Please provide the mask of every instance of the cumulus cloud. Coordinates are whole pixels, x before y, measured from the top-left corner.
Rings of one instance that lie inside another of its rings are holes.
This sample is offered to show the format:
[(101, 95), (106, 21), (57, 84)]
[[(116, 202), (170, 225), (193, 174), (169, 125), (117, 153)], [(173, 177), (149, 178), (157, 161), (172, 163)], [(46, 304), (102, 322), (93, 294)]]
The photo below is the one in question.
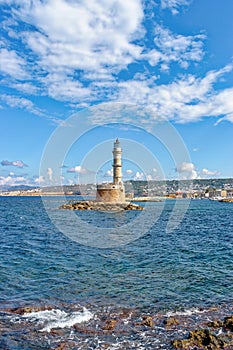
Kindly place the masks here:
[(145, 180), (145, 174), (142, 172), (137, 171), (133, 179), (133, 180), (137, 181), (138, 179), (138, 181), (143, 180)]
[[(231, 88), (220, 91), (215, 90), (215, 83), (232, 69), (232, 64), (216, 71), (207, 72), (204, 77), (185, 74), (175, 79), (171, 78), (167, 84), (160, 84), (156, 81), (159, 74), (172, 69), (178, 63), (182, 74), (192, 64), (200, 63), (204, 55), (205, 34), (201, 33), (192, 34), (176, 33), (157, 22), (156, 15), (153, 19), (152, 43), (148, 44), (148, 30), (145, 19), (145, 4), (139, 0), (117, 0), (113, 2), (104, 0), (81, 1), (57, 0), (38, 1), (18, 0), (1, 0), (2, 4), (8, 5), (7, 18), (2, 25), (8, 37), (14, 38), (14, 45), (11, 46), (7, 40), (2, 41), (2, 47), (0, 53), (3, 62), (0, 68), (5, 76), (10, 76), (3, 81), (9, 86), (16, 90), (16, 94), (2, 94), (1, 101), (11, 108), (22, 108), (31, 113), (48, 118), (56, 122), (61, 122), (56, 118), (51, 118), (31, 101), (30, 97), (19, 97), (18, 90), (27, 95), (40, 94), (64, 102), (68, 102), (71, 107), (81, 107), (101, 101), (133, 102), (141, 108), (148, 106), (151, 110), (150, 123), (159, 118), (185, 123), (210, 116), (215, 116), (233, 123), (233, 92)], [(170, 9), (175, 15), (181, 6), (190, 4), (190, 0), (161, 0), (161, 8)], [(130, 72), (129, 65), (140, 65), (140, 73), (132, 77), (129, 73), (128, 80), (124, 80), (122, 72)], [(157, 73), (154, 77), (155, 66)]]
[(147, 122), (153, 122), (153, 119), (161, 119), (174, 120), (181, 123), (186, 123), (192, 121), (197, 121), (204, 117), (211, 116), (223, 116), (230, 119), (233, 114), (233, 88), (229, 88), (219, 92), (214, 90), (214, 85), (218, 82), (220, 78), (233, 69), (233, 65), (230, 64), (219, 70), (209, 72), (202, 78), (198, 78), (192, 75), (185, 76), (181, 79), (166, 85), (152, 85), (146, 81), (136, 80), (130, 80), (118, 83), (119, 89), (117, 99), (129, 104), (132, 100), (140, 109), (141, 105), (145, 107), (149, 106), (151, 112)]
[(130, 175), (134, 172), (130, 169), (127, 169), (126, 172), (126, 174)]
[(10, 161), (6, 160), (2, 160), (1, 163), (2, 166), (12, 166), (21, 168), (23, 167), (27, 167), (28, 165), (24, 163), (24, 162), (20, 160)]
[(15, 12), (20, 19), (30, 23), (38, 28), (38, 31), (24, 31), (23, 35), (26, 42), (31, 51), (39, 57), (41, 67), (47, 71), (58, 72), (62, 70), (70, 74), (72, 70), (83, 70), (96, 72), (107, 65), (117, 68), (124, 67), (133, 61), (140, 54), (141, 48), (133, 43), (132, 41), (140, 35), (140, 28), (143, 15), (143, 10), (142, 5), (139, 0), (124, 1), (120, 0), (110, 2), (103, 0), (94, 0), (90, 2), (82, 0), (78, 2), (73, 2), (65, 0), (49, 0), (45, 2), (34, 2), (30, 4), (26, 1), (22, 1), (22, 5)]
[(92, 171), (85, 168), (80, 165), (77, 165), (77, 166), (67, 169), (67, 172), (70, 173), (77, 173), (82, 175), (94, 173)]
[(206, 177), (215, 176), (213, 177), (220, 175), (220, 172), (218, 171), (212, 171), (205, 168), (203, 168), (200, 173), (200, 174), (202, 177)]
[(190, 162), (183, 162), (179, 164), (178, 164), (176, 169), (179, 174), (180, 174), (182, 179), (196, 179), (198, 177), (196, 169), (194, 164)]
[(192, 162), (183, 162), (179, 164), (178, 164), (176, 169), (179, 174), (181, 179), (192, 179), (205, 178), (214, 177), (220, 175), (220, 172), (216, 171), (212, 171), (207, 169), (208, 168), (203, 168), (202, 170), (198, 171), (198, 170)]
[(24, 185), (28, 183), (28, 179), (22, 176), (10, 176), (11, 175), (4, 177), (5, 176), (0, 176), (0, 187), (8, 186), (7, 187), (18, 185)]
[(53, 172), (52, 168), (49, 167), (47, 170), (47, 174), (48, 178), (49, 181), (53, 181)]
[(40, 177), (35, 177), (34, 179), (34, 183), (37, 184), (41, 184), (45, 182), (45, 180), (43, 176), (38, 176)]

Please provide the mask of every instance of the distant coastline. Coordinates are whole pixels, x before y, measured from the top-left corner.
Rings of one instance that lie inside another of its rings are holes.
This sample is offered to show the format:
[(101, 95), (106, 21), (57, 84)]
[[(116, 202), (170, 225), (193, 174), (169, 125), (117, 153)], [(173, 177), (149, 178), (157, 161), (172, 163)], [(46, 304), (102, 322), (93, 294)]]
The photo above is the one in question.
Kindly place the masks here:
[[(226, 199), (228, 200), (233, 198), (233, 178), (226, 178), (224, 179), (215, 179), (177, 180), (137, 181), (129, 180), (124, 182), (127, 200), (132, 201), (146, 202), (149, 201), (156, 201), (167, 198), (172, 199), (204, 199), (219, 200)], [(70, 196), (74, 197), (81, 196), (86, 199), (96, 196), (96, 184), (76, 184), (78, 185), (50, 186), (42, 187), (18, 186), (10, 188), (0, 188), (0, 197), (9, 196), (34, 197), (43, 196)]]

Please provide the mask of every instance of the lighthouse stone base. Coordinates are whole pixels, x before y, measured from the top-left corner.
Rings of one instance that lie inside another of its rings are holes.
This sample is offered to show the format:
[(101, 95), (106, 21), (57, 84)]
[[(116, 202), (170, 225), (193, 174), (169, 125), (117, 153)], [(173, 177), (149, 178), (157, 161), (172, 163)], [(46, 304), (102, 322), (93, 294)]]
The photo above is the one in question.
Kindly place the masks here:
[(96, 197), (96, 201), (100, 202), (113, 203), (125, 203), (125, 191), (124, 186), (125, 185), (121, 184), (107, 183), (109, 184), (105, 184), (97, 185)]

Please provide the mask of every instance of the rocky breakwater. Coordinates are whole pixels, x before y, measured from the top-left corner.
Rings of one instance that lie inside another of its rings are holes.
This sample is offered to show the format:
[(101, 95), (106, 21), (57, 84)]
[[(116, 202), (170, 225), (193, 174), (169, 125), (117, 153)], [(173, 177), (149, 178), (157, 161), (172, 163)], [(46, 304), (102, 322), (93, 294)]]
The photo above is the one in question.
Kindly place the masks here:
[(110, 211), (110, 212), (114, 211), (135, 210), (143, 210), (143, 207), (139, 205), (132, 203), (128, 202), (120, 203), (112, 203), (93, 201), (77, 201), (79, 202), (72, 203), (68, 203), (61, 205), (59, 209), (79, 210), (83, 210), (104, 211)]
[(233, 203), (233, 198), (226, 198), (219, 200), (219, 202), (229, 203)]

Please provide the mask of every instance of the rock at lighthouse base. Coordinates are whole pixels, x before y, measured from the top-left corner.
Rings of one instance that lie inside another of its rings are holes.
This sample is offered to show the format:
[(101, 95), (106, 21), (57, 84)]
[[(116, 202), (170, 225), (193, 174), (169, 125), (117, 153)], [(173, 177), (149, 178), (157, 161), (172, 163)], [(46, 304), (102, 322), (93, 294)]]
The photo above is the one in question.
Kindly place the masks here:
[(79, 202), (63, 204), (59, 209), (80, 210), (84, 210), (105, 211), (114, 211), (133, 210), (143, 210), (143, 207), (139, 205), (132, 203), (128, 202), (120, 203), (109, 203), (105, 202), (89, 201), (77, 201)]

